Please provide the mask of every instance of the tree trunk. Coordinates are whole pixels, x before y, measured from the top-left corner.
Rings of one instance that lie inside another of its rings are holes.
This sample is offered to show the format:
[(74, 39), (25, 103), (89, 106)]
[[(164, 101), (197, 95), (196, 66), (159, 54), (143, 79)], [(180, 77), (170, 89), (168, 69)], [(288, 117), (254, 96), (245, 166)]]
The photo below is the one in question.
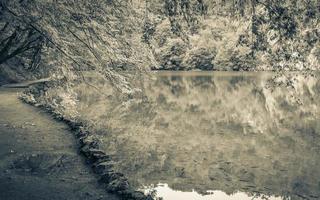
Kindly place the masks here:
[(251, 26), (252, 38), (251, 55), (253, 57), (255, 57), (255, 52), (256, 34), (257, 30), (256, 21), (256, 0), (251, 0), (252, 17)]

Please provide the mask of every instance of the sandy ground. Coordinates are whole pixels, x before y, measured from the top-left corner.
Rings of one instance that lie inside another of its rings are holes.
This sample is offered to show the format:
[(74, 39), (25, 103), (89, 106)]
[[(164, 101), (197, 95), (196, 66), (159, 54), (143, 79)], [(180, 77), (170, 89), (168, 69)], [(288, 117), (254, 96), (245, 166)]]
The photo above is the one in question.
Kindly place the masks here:
[(96, 179), (89, 168), (85, 165), (84, 161), (77, 153), (77, 145), (72, 134), (64, 123), (59, 123), (46, 113), (41, 110), (23, 103), (17, 97), (21, 89), (0, 89), (0, 200), (78, 200), (87, 199), (93, 200), (104, 199), (112, 200), (118, 198), (111, 194), (107, 194), (103, 188), (99, 187)]

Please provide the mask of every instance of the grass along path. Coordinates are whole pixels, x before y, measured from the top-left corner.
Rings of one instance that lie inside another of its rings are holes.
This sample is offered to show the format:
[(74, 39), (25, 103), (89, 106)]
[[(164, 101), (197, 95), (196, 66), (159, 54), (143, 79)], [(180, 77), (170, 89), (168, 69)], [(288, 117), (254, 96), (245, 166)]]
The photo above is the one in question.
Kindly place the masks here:
[(4, 88), (0, 88), (0, 199), (7, 200), (99, 200), (116, 200), (118, 198), (111, 194), (107, 194), (104, 189), (99, 187), (97, 180), (91, 172), (90, 168), (85, 165), (84, 161), (77, 153), (77, 145), (74, 138), (67, 125), (56, 121), (44, 111), (21, 102), (18, 98), (18, 94), (22, 89)]

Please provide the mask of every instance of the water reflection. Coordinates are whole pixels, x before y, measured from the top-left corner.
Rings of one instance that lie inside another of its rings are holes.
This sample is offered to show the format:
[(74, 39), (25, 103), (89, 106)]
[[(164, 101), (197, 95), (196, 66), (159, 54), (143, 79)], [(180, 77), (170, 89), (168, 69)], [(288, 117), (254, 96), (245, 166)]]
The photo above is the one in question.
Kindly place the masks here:
[(225, 193), (222, 191), (207, 191), (207, 194), (202, 195), (193, 190), (194, 191), (188, 192), (176, 191), (172, 189), (167, 185), (169, 184), (158, 184), (157, 186), (153, 187), (146, 187), (142, 189), (148, 194), (149, 194), (155, 191), (156, 191), (156, 198), (160, 198), (164, 200), (180, 200), (178, 199), (185, 200), (282, 200), (286, 198), (278, 197), (261, 195), (257, 194), (253, 195), (249, 195), (243, 192), (237, 192), (233, 194), (229, 195)]
[[(139, 188), (144, 185), (155, 185), (160, 182), (169, 186), (154, 188), (168, 200), (174, 199), (164, 195), (188, 195), (177, 199), (190, 199), (203, 198), (228, 200), (239, 194), (238, 199), (259, 194), (269, 196), (273, 199), (280, 197), (294, 200), (303, 199), (320, 199), (320, 112), (320, 80), (318, 76), (301, 74), (285, 74), (279, 75), (264, 73), (199, 73), (167, 74), (154, 74), (151, 78), (143, 78), (143, 97), (129, 100), (123, 103), (115, 97), (95, 103), (103, 114), (99, 115), (95, 111), (96, 125), (107, 132), (100, 134), (101, 142), (106, 152), (113, 155), (114, 165), (117, 170), (126, 174), (132, 184)], [(223, 192), (223, 196), (202, 196), (211, 190)]]

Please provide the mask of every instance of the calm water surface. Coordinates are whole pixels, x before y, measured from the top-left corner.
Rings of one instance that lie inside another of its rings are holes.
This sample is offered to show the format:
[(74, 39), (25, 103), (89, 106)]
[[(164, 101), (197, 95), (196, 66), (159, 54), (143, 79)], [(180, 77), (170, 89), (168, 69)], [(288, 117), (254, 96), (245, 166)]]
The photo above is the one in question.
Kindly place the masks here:
[(117, 169), (127, 175), (131, 183), (145, 192), (152, 192), (166, 200), (235, 200), (268, 199), (272, 200), (293, 199), (320, 199), (320, 81), (318, 75), (292, 73), (279, 75), (272, 73), (200, 73), (196, 72), (177, 73), (165, 72), (153, 74), (150, 78), (137, 77), (143, 87), (144, 96), (121, 103), (115, 98), (110, 98), (106, 105), (98, 107), (106, 114), (97, 117), (104, 122), (98, 125), (108, 124), (105, 128), (109, 130), (107, 137), (102, 134), (101, 138), (104, 149), (113, 155)]

